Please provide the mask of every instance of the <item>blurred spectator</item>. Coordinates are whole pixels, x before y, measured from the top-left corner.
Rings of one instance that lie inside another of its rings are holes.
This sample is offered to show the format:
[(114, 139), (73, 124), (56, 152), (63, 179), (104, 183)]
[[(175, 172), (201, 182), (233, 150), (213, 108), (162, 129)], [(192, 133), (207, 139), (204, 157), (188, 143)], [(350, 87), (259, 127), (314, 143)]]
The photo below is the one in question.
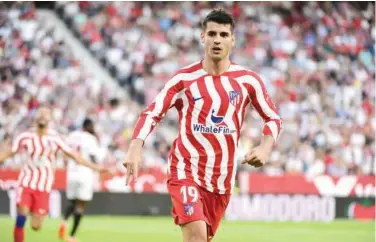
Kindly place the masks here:
[[(9, 10), (4, 4), (0, 4), (1, 25), (0, 29), (1, 43), (0, 68), (1, 72), (0, 91), (0, 140), (9, 143), (12, 137), (30, 127), (32, 118), (36, 109), (41, 102), (51, 105), (54, 121), (53, 127), (64, 133), (79, 128), (84, 118), (89, 115), (96, 121), (102, 147), (103, 157), (111, 157), (107, 150), (108, 145), (113, 143), (117, 134), (122, 132), (125, 127), (131, 127), (135, 121), (139, 108), (131, 103), (122, 103), (122, 100), (111, 97), (111, 92), (105, 85), (101, 85), (98, 80), (87, 71), (81, 65), (74, 57), (69, 48), (49, 24), (39, 18), (32, 3), (10, 3)], [(23, 160), (18, 155), (13, 162), (9, 162), (4, 165), (17, 168)], [(115, 145), (114, 153), (121, 148), (121, 144)], [(132, 115), (126, 115), (127, 110), (136, 114)], [(57, 166), (62, 167), (64, 163), (60, 160)]]

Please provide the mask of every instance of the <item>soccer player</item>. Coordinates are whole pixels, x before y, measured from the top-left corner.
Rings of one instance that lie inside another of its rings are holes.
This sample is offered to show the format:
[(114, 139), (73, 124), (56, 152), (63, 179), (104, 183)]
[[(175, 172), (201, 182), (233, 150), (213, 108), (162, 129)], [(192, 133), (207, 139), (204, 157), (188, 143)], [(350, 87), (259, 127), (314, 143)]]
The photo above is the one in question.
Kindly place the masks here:
[(11, 147), (0, 155), (0, 163), (18, 153), (26, 153), (27, 159), (19, 175), (19, 186), (17, 192), (17, 215), (14, 230), (14, 242), (24, 242), (24, 227), (27, 217), (31, 212), (31, 226), (33, 230), (39, 230), (43, 223), (44, 217), (48, 214), (49, 198), (49, 194), (52, 188), (54, 177), (54, 165), (58, 151), (61, 151), (71, 158), (75, 160), (80, 164), (101, 172), (106, 170), (84, 159), (65, 142), (58, 133), (48, 128), (49, 123), (51, 119), (51, 110), (46, 106), (41, 106), (36, 113), (35, 120), (36, 127), (21, 133), (14, 139)]
[[(59, 230), (59, 238), (66, 239), (66, 227), (68, 218), (73, 214), (74, 221), (72, 230), (68, 239), (69, 242), (76, 242), (75, 235), (87, 203), (92, 200), (94, 185), (94, 173), (92, 170), (73, 161), (70, 161), (67, 170), (67, 198), (70, 203), (66, 208), (64, 214), (64, 219), (60, 225)], [(73, 147), (86, 159), (96, 163), (98, 159), (98, 154), (99, 146), (94, 127), (94, 124), (92, 120), (88, 118), (84, 120), (82, 130), (78, 130), (71, 133), (68, 138), (68, 143)]]
[(204, 45), (205, 53), (203, 60), (181, 69), (169, 80), (150, 106), (141, 113), (136, 125), (132, 140), (124, 162), (127, 172), (126, 184), (137, 177), (141, 161), (143, 143), (149, 134), (170, 108), (176, 108), (179, 115), (179, 133), (172, 146), (169, 158), (169, 165), (167, 187), (173, 204), (172, 213), (175, 223), (182, 227), (183, 242), (203, 242), (209, 241), (213, 238), (229, 202), (234, 185), (237, 165), (235, 155), (246, 111), (251, 105), (257, 111), (265, 123), (262, 131), (263, 135), (261, 143), (246, 154), (243, 164), (247, 163), (255, 167), (261, 167), (267, 159), (280, 133), (282, 122), (266, 90), (263, 82), (259, 75), (230, 61), (230, 52), (235, 42), (234, 30), (235, 24), (231, 15), (221, 9), (215, 9), (208, 14), (204, 20), (202, 26), (201, 40)]

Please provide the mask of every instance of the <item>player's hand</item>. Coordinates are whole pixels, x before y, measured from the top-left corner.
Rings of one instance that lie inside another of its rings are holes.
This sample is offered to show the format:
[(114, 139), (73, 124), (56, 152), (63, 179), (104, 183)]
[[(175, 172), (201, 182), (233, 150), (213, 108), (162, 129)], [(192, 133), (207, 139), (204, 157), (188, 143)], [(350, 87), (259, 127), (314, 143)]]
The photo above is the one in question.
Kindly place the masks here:
[(98, 172), (105, 174), (112, 174), (112, 172), (109, 168), (103, 167), (99, 167), (98, 170)]
[(246, 154), (244, 160), (242, 161), (242, 165), (243, 164), (249, 163), (248, 164), (257, 168), (262, 167), (265, 163), (271, 151), (271, 149), (264, 146), (258, 146), (256, 147)]
[(130, 183), (132, 178), (136, 181), (138, 177), (138, 172), (140, 164), (141, 159), (141, 155), (133, 154), (128, 154), (126, 157), (125, 162), (124, 160), (123, 164), (126, 169), (126, 185), (130, 185), (128, 184)]
[(127, 186), (130, 182), (132, 177), (136, 181), (138, 177), (138, 173), (141, 161), (141, 150), (143, 143), (143, 141), (136, 139), (131, 141), (131, 143), (124, 162), (123, 163), (126, 169), (126, 184)]

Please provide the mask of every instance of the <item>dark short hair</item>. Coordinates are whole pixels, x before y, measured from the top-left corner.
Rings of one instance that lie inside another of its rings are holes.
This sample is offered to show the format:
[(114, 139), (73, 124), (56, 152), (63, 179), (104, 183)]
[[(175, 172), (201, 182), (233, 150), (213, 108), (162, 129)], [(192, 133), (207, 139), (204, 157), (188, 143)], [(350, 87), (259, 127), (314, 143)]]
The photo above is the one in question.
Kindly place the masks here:
[(82, 124), (83, 128), (90, 128), (88, 127), (93, 126), (94, 123), (93, 122), (90, 118), (85, 118), (84, 122), (83, 120), (83, 126)]
[(204, 31), (205, 30), (208, 22), (214, 22), (220, 24), (229, 24), (231, 27), (231, 31), (233, 31), (235, 26), (235, 22), (231, 14), (227, 12), (223, 9), (222, 8), (218, 8), (213, 10), (207, 15), (202, 23), (202, 27)]

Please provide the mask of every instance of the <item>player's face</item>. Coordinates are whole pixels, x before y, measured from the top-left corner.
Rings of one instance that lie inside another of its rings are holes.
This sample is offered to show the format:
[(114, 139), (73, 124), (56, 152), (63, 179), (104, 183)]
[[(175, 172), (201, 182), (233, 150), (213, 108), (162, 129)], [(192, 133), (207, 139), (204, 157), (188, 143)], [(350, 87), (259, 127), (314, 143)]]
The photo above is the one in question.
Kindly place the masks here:
[(42, 128), (47, 127), (48, 123), (50, 122), (52, 117), (50, 109), (46, 107), (42, 107), (40, 108), (39, 108), (36, 114), (35, 119), (36, 122), (38, 126)]
[(87, 127), (87, 131), (90, 133), (94, 135), (95, 134), (95, 130), (94, 125), (90, 125)]
[(201, 40), (205, 47), (205, 53), (207, 57), (216, 62), (229, 57), (230, 52), (235, 42), (235, 38), (232, 33), (230, 24), (221, 24), (213, 22), (208, 22), (206, 26), (205, 32), (201, 32)]

